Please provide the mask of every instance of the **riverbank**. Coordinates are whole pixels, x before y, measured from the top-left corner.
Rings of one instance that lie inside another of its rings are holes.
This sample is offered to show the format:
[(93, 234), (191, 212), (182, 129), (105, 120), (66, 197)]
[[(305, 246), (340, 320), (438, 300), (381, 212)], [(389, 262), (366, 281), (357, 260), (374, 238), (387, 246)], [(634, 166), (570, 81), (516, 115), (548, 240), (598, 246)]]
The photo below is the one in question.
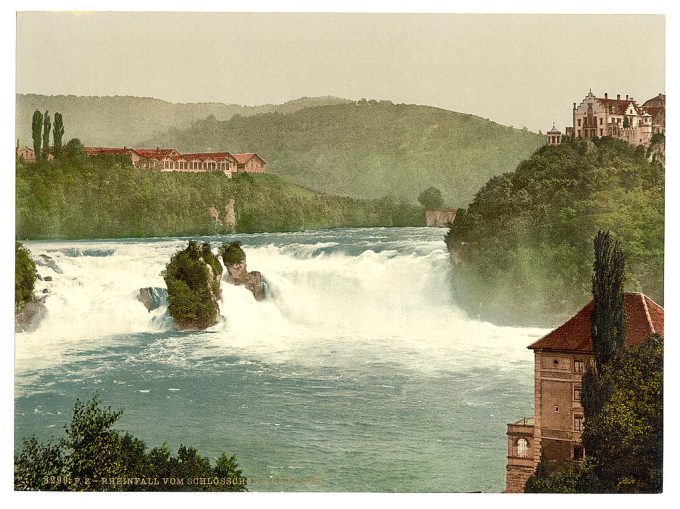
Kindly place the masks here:
[(388, 197), (375, 200), (326, 195), (289, 183), (277, 176), (240, 174), (230, 180), (220, 173), (197, 174), (148, 172), (135, 169), (124, 159), (113, 157), (98, 157), (67, 161), (43, 163), (39, 165), (16, 162), (16, 230), (18, 239), (85, 239), (163, 237), (210, 235), (229, 233), (279, 232), (341, 227), (424, 226), (424, 211), (422, 207)]

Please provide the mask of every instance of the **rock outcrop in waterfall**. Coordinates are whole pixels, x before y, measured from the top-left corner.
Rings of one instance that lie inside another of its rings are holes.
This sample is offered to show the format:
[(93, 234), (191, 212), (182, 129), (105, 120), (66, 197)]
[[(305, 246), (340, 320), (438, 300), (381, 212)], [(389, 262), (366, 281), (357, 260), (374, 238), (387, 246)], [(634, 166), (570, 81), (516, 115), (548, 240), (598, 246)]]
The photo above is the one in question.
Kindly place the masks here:
[(201, 243), (191, 240), (187, 248), (174, 254), (162, 274), (166, 283), (168, 292), (168, 310), (178, 330), (203, 330), (217, 323), (220, 315), (219, 310), (219, 301), (221, 294), (220, 283), (223, 270), (218, 258), (213, 254), (208, 243)]
[(260, 272), (256, 271), (248, 272), (245, 253), (241, 247), (239, 242), (232, 242), (224, 245), (220, 248), (219, 252), (227, 269), (227, 273), (226, 280), (231, 284), (239, 286), (243, 285), (252, 293), (257, 301), (262, 301), (265, 296), (265, 291), (263, 278)]

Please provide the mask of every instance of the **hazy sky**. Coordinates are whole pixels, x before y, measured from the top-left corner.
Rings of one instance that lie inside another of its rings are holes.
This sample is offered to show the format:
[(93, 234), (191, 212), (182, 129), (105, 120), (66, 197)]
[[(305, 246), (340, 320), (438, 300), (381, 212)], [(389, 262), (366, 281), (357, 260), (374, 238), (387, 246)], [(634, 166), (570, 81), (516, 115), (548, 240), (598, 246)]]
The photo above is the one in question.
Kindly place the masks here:
[(282, 102), (302, 96), (332, 95), (352, 99), (371, 98), (430, 105), (473, 114), (507, 124), (546, 132), (554, 119), (561, 130), (571, 119), (571, 103), (581, 100), (590, 88), (598, 95), (630, 94), (641, 102), (665, 90), (664, 16), (640, 15), (317, 14), (156, 13), (18, 13), (17, 18), (17, 93), (150, 96), (175, 102), (215, 101), (251, 105)]

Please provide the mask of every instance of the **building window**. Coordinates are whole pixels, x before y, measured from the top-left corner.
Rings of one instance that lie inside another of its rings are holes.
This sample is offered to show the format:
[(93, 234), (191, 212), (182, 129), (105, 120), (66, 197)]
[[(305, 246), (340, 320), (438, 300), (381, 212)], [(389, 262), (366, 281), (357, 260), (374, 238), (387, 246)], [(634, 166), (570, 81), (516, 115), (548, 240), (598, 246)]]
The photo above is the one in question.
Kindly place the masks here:
[(582, 431), (583, 429), (583, 416), (581, 415), (575, 415), (574, 418), (574, 430), (577, 431)]
[(575, 445), (573, 449), (573, 459), (576, 461), (582, 461), (584, 458), (584, 449), (583, 447), (579, 445)]
[(599, 123), (601, 125), (603, 124), (603, 120), (600, 116)]
[(600, 129), (600, 136), (603, 136), (603, 129)]
[(574, 371), (579, 373), (583, 373), (584, 371), (584, 362), (579, 360), (575, 360), (574, 363)]
[(522, 438), (520, 438), (517, 442), (517, 456), (521, 458), (523, 458), (527, 457), (528, 449), (528, 443), (526, 439)]
[(575, 386), (573, 390), (573, 400), (577, 401), (581, 401), (581, 387), (579, 386)]
[(555, 412), (559, 412), (559, 406), (555, 406), (554, 409)]
[(581, 119), (577, 119), (577, 124), (580, 128), (581, 124)]

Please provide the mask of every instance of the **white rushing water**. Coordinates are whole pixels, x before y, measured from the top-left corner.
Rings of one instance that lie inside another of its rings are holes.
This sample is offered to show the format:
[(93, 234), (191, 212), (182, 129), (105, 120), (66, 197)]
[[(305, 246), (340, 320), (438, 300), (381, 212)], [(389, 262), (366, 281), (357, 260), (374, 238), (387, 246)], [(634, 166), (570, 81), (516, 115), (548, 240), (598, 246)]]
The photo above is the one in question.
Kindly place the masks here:
[[(287, 241), (285, 233), (275, 236), (276, 243), (266, 243), (266, 236), (254, 236), (254, 245), (246, 244), (248, 269), (261, 271), (266, 279), (270, 295), (266, 302), (258, 303), (246, 289), (223, 283), (221, 307), (222, 320), (203, 343), (215, 348), (246, 351), (270, 362), (284, 362), (294, 357), (303, 362), (314, 362), (316, 357), (327, 357), (323, 348), (334, 341), (378, 345), (383, 356), (397, 355), (401, 360), (424, 370), (468, 366), (472, 363), (497, 364), (499, 369), (527, 356), (526, 346), (541, 330), (500, 327), (470, 319), (453, 305), (449, 280), (449, 264), (443, 241), (427, 239), (405, 240), (382, 239), (379, 231), (358, 241), (342, 236), (336, 242)], [(165, 287), (161, 272), (172, 254), (187, 244), (185, 240), (156, 241), (47, 242), (28, 244), (34, 258), (44, 262), (43, 254), (50, 257), (49, 264), (58, 267), (59, 273), (45, 265), (39, 266), (39, 274), (54, 278), (51, 282), (38, 282), (38, 293), (45, 287), (51, 291), (47, 300), (48, 316), (36, 332), (17, 335), (17, 370), (37, 369), (59, 363), (65, 354), (103, 344), (122, 335), (143, 332), (160, 332), (173, 329), (164, 307), (150, 312), (135, 298), (140, 287)], [(504, 357), (493, 355), (500, 346)]]

